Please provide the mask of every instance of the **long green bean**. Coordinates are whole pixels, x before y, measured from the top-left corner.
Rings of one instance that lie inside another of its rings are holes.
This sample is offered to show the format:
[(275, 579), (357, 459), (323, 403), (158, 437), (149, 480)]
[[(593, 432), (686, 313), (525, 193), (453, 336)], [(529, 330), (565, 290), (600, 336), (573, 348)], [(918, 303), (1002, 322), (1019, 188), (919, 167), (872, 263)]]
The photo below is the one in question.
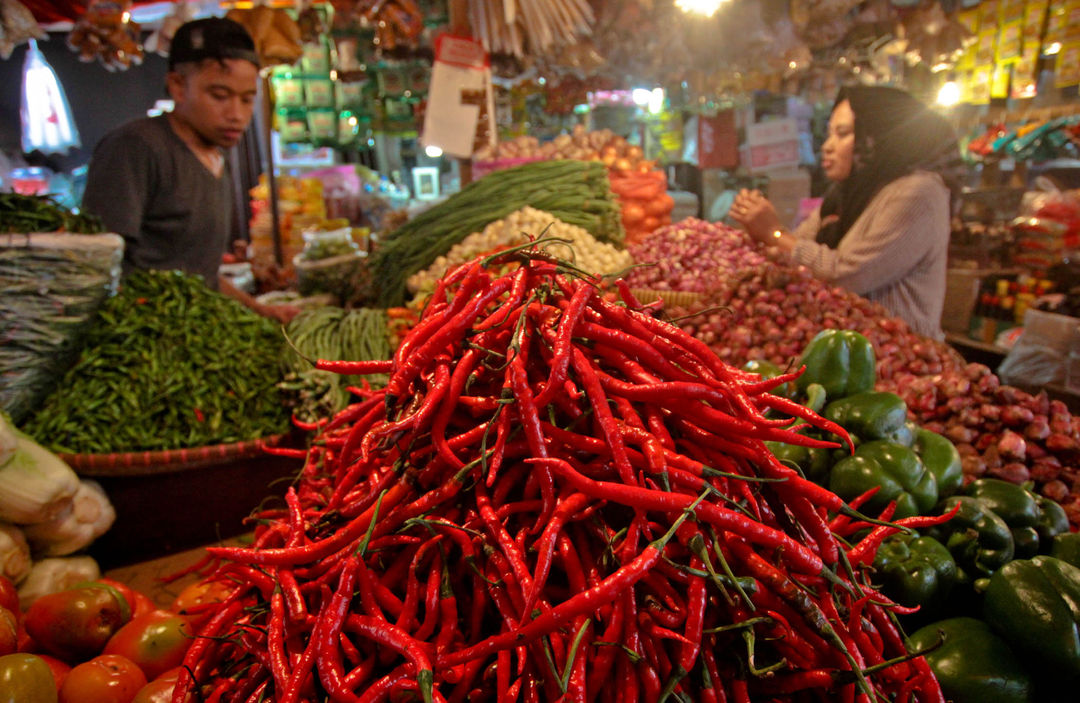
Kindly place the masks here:
[(406, 279), (417, 271), (428, 268), (435, 259), (467, 236), (527, 205), (549, 212), (562, 220), (583, 227), (599, 240), (621, 245), (624, 234), (621, 221), (603, 165), (598, 162), (560, 160), (535, 162), (491, 174), (467, 186), (444, 202), (430, 208), (386, 236), (372, 256), (370, 263), (372, 291), (368, 297), (382, 307), (402, 306), (406, 296)]

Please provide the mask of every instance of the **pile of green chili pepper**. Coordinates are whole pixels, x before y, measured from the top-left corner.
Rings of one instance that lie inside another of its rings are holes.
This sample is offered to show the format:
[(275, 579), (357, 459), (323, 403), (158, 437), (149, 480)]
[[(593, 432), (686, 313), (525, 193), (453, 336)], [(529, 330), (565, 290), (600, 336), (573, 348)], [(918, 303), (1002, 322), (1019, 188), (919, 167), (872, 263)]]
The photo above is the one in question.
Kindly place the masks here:
[(13, 193), (0, 193), (0, 233), (29, 233), (64, 232), (86, 234), (97, 234), (105, 231), (104, 225), (98, 217), (90, 214), (73, 212), (61, 206), (51, 196), (38, 196)]
[(59, 453), (104, 453), (187, 448), (250, 440), (283, 432), (288, 429), (288, 414), (276, 385), (280, 379), (279, 362), (283, 338), (277, 325), (205, 286), (200, 279), (176, 272), (136, 271), (123, 280), (120, 292), (102, 305), (87, 336), (81, 356), (22, 429), (46, 446)]
[[(221, 563), (213, 577), (231, 589), (187, 654), (173, 697), (228, 701), (273, 700), (577, 701), (943, 700), (924, 658), (907, 654), (887, 600), (869, 584), (867, 569), (882, 538), (904, 528), (867, 521), (834, 494), (774, 460), (763, 440), (836, 447), (787, 428), (793, 418), (846, 436), (835, 424), (769, 391), (798, 377), (796, 372), (768, 380), (725, 365), (701, 342), (653, 316), (622, 285), (622, 302), (607, 300), (595, 279), (534, 250), (474, 260), (440, 280), (423, 314), (389, 361), (318, 361), (316, 368), (348, 374), (389, 373), (388, 384), (321, 424), (310, 451), (274, 450), (306, 457), (299, 482), (285, 493), (285, 506), (257, 512), (253, 547), (208, 549)], [(841, 541), (829, 528), (830, 513), (872, 526), (866, 540)], [(521, 265), (500, 277), (488, 268), (511, 259)], [(912, 527), (947, 519), (915, 517), (898, 521)]]

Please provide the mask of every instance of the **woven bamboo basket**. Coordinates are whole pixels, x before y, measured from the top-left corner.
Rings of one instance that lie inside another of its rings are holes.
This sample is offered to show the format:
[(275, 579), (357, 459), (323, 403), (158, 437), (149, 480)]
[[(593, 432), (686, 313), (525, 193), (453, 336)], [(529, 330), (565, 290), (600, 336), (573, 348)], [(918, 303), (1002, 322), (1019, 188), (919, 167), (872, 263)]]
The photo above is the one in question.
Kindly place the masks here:
[(631, 291), (640, 303), (647, 304), (662, 299), (666, 306), (689, 307), (700, 304), (703, 298), (702, 294), (696, 292), (635, 288)]

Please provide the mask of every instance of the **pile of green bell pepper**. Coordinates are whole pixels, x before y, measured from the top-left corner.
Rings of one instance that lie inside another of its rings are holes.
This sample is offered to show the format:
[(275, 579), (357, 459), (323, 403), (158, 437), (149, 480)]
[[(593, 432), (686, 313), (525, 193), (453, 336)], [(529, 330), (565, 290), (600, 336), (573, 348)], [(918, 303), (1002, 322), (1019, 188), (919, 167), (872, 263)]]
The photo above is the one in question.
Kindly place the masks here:
[[(1070, 692), (1074, 701), (1076, 694), (1075, 686), (1080, 683), (1080, 569), (1057, 558), (1041, 555), (1028, 560), (1015, 560), (1005, 565), (990, 578), (983, 604), (984, 620), (1006, 641), (1036, 676), (1047, 692)], [(1050, 700), (1040, 695), (1039, 700)]]
[(827, 329), (818, 333), (804, 349), (798, 363), (807, 369), (796, 381), (796, 388), (803, 393), (808, 386), (815, 383), (823, 386), (829, 398), (840, 398), (853, 394), (872, 390), (876, 381), (876, 360), (872, 345), (867, 338), (857, 332), (851, 331)]
[(949, 550), (934, 538), (906, 533), (899, 533), (886, 539), (878, 550), (873, 565), (877, 576), (875, 580), (886, 595), (906, 607), (920, 606), (925, 610), (937, 611), (947, 600), (957, 580), (957, 566)]
[(874, 487), (879, 487), (878, 491), (866, 504), (865, 511), (874, 514), (880, 513), (890, 501), (896, 501), (895, 518), (909, 517), (928, 513), (938, 501), (938, 491), (935, 477), (926, 468), (919, 456), (911, 449), (887, 440), (875, 440), (860, 444), (853, 455), (835, 464), (830, 472), (828, 484), (829, 489), (844, 499), (850, 501)]
[(998, 479), (988, 478), (975, 480), (965, 489), (965, 493), (977, 499), (1004, 520), (1011, 530), (1017, 559), (1026, 559), (1048, 550), (1053, 537), (1070, 529), (1067, 517), (1061, 505), (1036, 494), (1022, 486)]
[[(868, 512), (881, 511), (890, 500), (898, 500), (897, 518), (928, 512), (938, 499), (954, 494), (962, 484), (962, 468), (959, 454), (948, 438), (918, 427), (909, 420), (906, 404), (897, 394), (872, 390), (876, 381), (875, 358), (871, 342), (858, 332), (841, 330), (823, 330), (804, 349), (799, 361), (806, 368), (795, 384), (795, 399), (846, 429), (856, 449), (854, 457), (847, 448), (832, 450), (812, 449), (775, 442), (765, 443), (780, 461), (802, 472), (807, 478), (829, 487), (848, 501), (876, 484), (883, 487), (867, 507)], [(766, 377), (776, 376), (781, 370), (766, 362), (752, 362), (745, 369)], [(809, 429), (808, 434), (821, 438), (836, 440), (836, 436)], [(839, 476), (832, 478), (839, 466)]]
[(925, 657), (938, 680), (946, 699), (955, 703), (1034, 703), (1034, 689), (1030, 674), (1017, 660), (1008, 643), (997, 635), (987, 623), (975, 618), (960, 617), (943, 620), (923, 627), (911, 634), (907, 642), (908, 650), (913, 653), (929, 650)]

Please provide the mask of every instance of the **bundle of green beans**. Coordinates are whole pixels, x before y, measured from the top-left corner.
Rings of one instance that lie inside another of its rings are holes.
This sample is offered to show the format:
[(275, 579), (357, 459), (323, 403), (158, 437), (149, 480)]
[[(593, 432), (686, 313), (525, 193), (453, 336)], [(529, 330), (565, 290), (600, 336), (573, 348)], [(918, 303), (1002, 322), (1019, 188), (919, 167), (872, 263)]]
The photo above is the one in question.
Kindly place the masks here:
[(205, 286), (200, 279), (177, 272), (135, 271), (123, 280), (120, 292), (102, 305), (88, 331), (81, 356), (22, 429), (44, 445), (60, 453), (104, 453), (191, 448), (256, 439), (287, 431), (290, 417), (276, 384), (280, 380), (279, 363), (283, 339), (279, 326)]
[(385, 311), (371, 308), (344, 309), (327, 305), (302, 312), (289, 323), (286, 332), (292, 345), (283, 352), (281, 363), (284, 379), (279, 386), (285, 394), (296, 418), (305, 422), (315, 422), (344, 408), (351, 401), (347, 386), (359, 386), (365, 380), (374, 388), (382, 388), (388, 380), (384, 374), (360, 377), (346, 376), (314, 369), (310, 360), (322, 359), (343, 360), (389, 359), (393, 353), (388, 334), (388, 323)]
[(27, 233), (63, 231), (72, 233), (93, 234), (104, 232), (104, 227), (100, 219), (87, 213), (75, 213), (61, 206), (50, 196), (23, 195), (15, 193), (0, 193), (0, 233)]
[(470, 184), (443, 202), (428, 209), (385, 237), (372, 256), (369, 267), (373, 289), (371, 297), (381, 307), (402, 306), (407, 298), (406, 279), (417, 272), (426, 269), (440, 256), (471, 233), (483, 230), (486, 225), (526, 206), (547, 212), (563, 222), (582, 227), (599, 240), (621, 246), (624, 236), (619, 205), (611, 192), (605, 168), (601, 162), (568, 160), (534, 162), (488, 175)]

